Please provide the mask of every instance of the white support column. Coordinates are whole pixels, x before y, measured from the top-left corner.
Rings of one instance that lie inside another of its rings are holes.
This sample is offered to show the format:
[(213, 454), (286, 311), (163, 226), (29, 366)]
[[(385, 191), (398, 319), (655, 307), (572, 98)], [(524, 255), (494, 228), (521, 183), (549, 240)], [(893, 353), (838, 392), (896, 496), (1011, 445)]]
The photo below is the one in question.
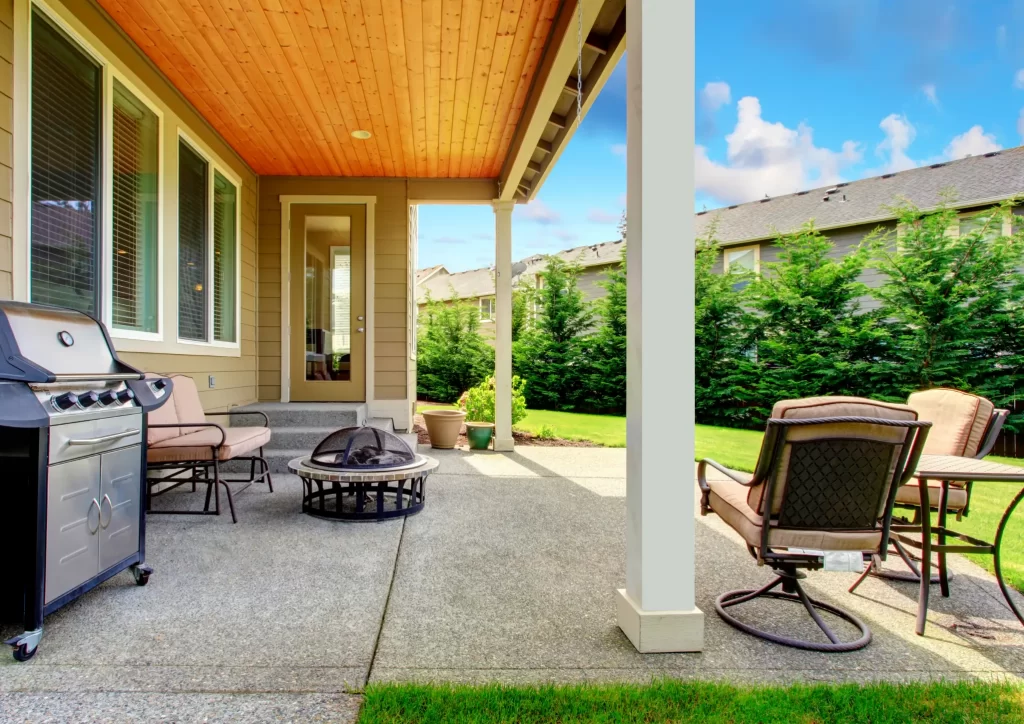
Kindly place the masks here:
[(494, 451), (512, 451), (514, 447), (512, 432), (511, 393), (512, 361), (512, 287), (511, 282), (512, 246), (512, 213), (515, 201), (493, 201), (495, 217), (495, 294), (495, 422)]
[[(700, 651), (703, 647), (704, 617), (695, 604), (694, 436), (694, 227), (693, 223), (694, 173), (694, 0), (627, 0), (627, 251), (628, 273), (627, 491), (626, 588), (617, 590), (618, 625), (640, 652)], [(644, 84), (653, 91), (644, 97)]]

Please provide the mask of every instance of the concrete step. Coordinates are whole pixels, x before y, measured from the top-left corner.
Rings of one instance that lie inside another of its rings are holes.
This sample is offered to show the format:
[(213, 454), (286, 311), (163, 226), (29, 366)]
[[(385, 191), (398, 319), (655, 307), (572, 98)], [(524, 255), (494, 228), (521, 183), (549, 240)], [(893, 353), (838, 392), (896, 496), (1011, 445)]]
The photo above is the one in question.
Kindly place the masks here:
[(367, 425), (391, 432), (395, 431), (393, 420), (390, 418), (369, 418), (365, 421)]
[(331, 433), (340, 428), (330, 427), (272, 427), (271, 445), (274, 449), (297, 450), (311, 451)]
[[(275, 430), (288, 427), (337, 429), (341, 427), (363, 425), (367, 417), (367, 403), (296, 403), (262, 402), (236, 408), (232, 411), (243, 412), (262, 412), (267, 414), (271, 428)], [(257, 418), (233, 417), (232, 424), (238, 426), (249, 424), (257, 424)]]

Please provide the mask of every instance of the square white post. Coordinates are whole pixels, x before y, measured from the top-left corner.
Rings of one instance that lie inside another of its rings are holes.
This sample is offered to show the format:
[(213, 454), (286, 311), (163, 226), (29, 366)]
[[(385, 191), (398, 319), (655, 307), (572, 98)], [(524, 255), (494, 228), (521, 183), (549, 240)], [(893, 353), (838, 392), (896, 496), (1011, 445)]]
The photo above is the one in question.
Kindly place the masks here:
[[(627, 431), (627, 535), (626, 588), (617, 590), (618, 624), (640, 653), (698, 651), (703, 648), (704, 617), (695, 604), (694, 435), (694, 229), (692, 208), (694, 196), (694, 0), (627, 0), (627, 252), (628, 274)], [(650, 85), (651, 93), (644, 96), (643, 85)]]
[(495, 379), (495, 424), (494, 451), (511, 451), (515, 448), (512, 433), (511, 394), (512, 360), (512, 281), (511, 276), (512, 254), (512, 213), (515, 201), (493, 201), (495, 217)]

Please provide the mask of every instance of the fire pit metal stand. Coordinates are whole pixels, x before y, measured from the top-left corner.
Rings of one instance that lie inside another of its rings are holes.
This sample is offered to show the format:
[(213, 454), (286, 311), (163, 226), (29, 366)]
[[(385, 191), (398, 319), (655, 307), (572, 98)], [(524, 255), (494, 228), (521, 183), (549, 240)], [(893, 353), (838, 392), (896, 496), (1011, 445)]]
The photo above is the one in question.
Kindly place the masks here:
[(438, 461), (422, 455), (419, 464), (374, 471), (330, 470), (311, 464), (309, 457), (295, 458), (288, 463), (289, 470), (299, 476), (303, 483), (302, 512), (327, 519), (357, 521), (376, 521), (415, 514), (422, 509), (425, 499), (425, 482), (430, 473), (438, 467)]

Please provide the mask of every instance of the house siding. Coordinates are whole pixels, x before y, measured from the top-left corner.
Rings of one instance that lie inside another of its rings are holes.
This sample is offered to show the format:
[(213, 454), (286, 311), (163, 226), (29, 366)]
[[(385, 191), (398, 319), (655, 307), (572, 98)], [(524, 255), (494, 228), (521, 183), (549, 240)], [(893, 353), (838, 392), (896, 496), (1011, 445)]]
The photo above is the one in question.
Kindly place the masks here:
[(374, 397), (378, 400), (403, 400), (409, 398), (409, 339), (411, 324), (409, 317), (409, 276), (411, 272), (409, 249), (409, 202), (406, 179), (370, 179), (271, 177), (265, 176), (260, 179), (258, 245), (259, 265), (258, 297), (260, 312), (258, 322), (259, 400), (277, 400), (281, 398), (281, 195), (300, 195), (376, 196), (374, 223)]
[[(205, 410), (219, 411), (257, 400), (257, 293), (256, 231), (258, 223), (258, 177), (121, 30), (104, 11), (88, 0), (63, 0), (66, 11), (54, 6), (55, 13), (78, 35), (103, 54), (104, 58), (143, 92), (147, 99), (162, 110), (161, 142), (164, 152), (162, 177), (164, 206), (161, 222), (164, 268), (160, 291), (164, 301), (163, 342), (151, 343), (115, 338), (113, 343), (124, 361), (146, 371), (190, 376), (195, 380)], [(214, 155), (221, 165), (239, 177), (240, 229), (240, 333), (238, 350), (212, 349), (207, 353), (193, 351), (176, 342), (177, 316), (174, 292), (177, 282), (177, 205), (175, 193), (177, 178), (177, 146), (179, 129)], [(0, 0), (0, 187), (0, 298), (13, 297), (13, 254), (12, 250), (13, 86), (15, 74), (28, 71), (15, 68), (12, 44), (14, 0)], [(215, 379), (215, 386), (208, 385), (211, 374)]]

